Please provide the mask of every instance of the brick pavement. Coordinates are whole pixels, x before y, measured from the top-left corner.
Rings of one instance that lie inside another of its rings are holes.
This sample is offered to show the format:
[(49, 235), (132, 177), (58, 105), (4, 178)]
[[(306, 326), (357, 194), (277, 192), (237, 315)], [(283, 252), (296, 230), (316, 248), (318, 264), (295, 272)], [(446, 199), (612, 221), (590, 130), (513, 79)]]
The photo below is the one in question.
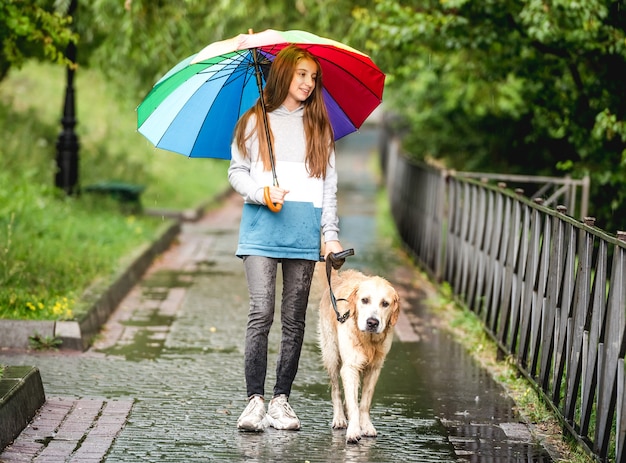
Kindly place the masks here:
[(99, 399), (48, 398), (34, 419), (13, 444), (6, 448), (0, 457), (3, 463), (32, 462), (42, 463), (66, 461), (80, 463), (94, 463), (102, 461), (113, 442), (125, 423), (133, 402), (128, 400), (120, 400), (106, 401)]
[[(34, 364), (40, 368), (48, 401), (30, 426), (0, 456), (2, 462), (16, 461), (195, 462), (451, 462), (455, 461), (532, 462), (551, 461), (528, 432), (522, 432), (512, 404), (501, 391), (455, 342), (428, 322), (421, 305), (424, 297), (419, 275), (389, 249), (390, 238), (378, 235), (376, 224), (376, 188), (368, 167), (371, 159), (362, 152), (372, 146), (371, 136), (356, 149), (340, 152), (341, 191), (342, 243), (358, 252), (346, 265), (390, 278), (402, 295), (403, 313), (395, 341), (379, 381), (371, 412), (379, 437), (362, 440), (359, 445), (345, 445), (343, 431), (330, 430), (332, 415), (327, 377), (321, 365), (316, 339), (317, 305), (325, 281), (321, 270), (312, 289), (303, 351), (291, 401), (304, 426), (299, 432), (269, 431), (259, 434), (239, 433), (234, 424), (246, 401), (243, 374), (243, 343), (247, 313), (247, 293), (242, 263), (234, 255), (241, 198), (232, 195), (223, 207), (209, 212), (200, 222), (184, 224), (179, 241), (155, 263), (114, 312), (93, 347), (85, 353), (0, 352), (0, 362), (7, 364)], [(278, 319), (270, 337), (267, 386), (270, 391), (279, 342)]]

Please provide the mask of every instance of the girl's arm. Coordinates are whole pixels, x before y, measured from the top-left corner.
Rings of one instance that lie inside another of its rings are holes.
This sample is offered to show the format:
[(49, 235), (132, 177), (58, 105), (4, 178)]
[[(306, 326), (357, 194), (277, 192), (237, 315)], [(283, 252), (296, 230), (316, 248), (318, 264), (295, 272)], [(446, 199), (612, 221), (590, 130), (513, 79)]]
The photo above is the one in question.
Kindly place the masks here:
[(329, 252), (340, 252), (342, 249), (338, 236), (339, 230), (339, 221), (337, 211), (337, 177), (335, 157), (334, 151), (331, 155), (324, 182), (323, 203), (322, 207), (321, 228), (324, 244), (324, 253), (325, 257)]
[(231, 159), (228, 171), (228, 179), (233, 189), (239, 193), (243, 198), (245, 202), (249, 203), (265, 205), (263, 190), (263, 186), (258, 185), (256, 181), (251, 177), (250, 173), (251, 165), (250, 158), (242, 155), (237, 147), (236, 143), (231, 144)]

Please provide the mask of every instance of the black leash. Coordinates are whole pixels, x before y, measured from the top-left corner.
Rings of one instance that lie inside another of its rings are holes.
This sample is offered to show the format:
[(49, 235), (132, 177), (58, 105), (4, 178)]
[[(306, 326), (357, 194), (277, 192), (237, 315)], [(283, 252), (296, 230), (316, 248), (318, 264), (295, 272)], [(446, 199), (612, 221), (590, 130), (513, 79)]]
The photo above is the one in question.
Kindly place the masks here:
[[(328, 282), (331, 302), (337, 318), (340, 323), (344, 323), (348, 318), (350, 313), (348, 309), (342, 316), (339, 312), (337, 306), (337, 301), (331, 287), (331, 271), (333, 267), (337, 271), (344, 263), (346, 257), (354, 255), (354, 249), (350, 248), (337, 253), (329, 253), (326, 259), (326, 271)], [(347, 299), (338, 299), (344, 301)]]

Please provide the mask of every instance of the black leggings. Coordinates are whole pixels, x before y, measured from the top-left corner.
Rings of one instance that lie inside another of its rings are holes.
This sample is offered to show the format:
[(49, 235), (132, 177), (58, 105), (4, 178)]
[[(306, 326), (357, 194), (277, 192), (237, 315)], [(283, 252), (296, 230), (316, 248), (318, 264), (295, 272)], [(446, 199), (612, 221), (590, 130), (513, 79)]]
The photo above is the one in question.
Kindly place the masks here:
[(281, 315), (282, 335), (279, 355), (276, 368), (276, 382), (273, 392), (274, 396), (281, 394), (290, 395), (292, 385), (297, 372), (304, 335), (306, 312), (311, 284), (315, 266), (315, 261), (296, 259), (278, 259), (259, 256), (245, 256), (243, 260), (248, 286), (250, 302), (245, 342), (245, 374), (248, 397), (264, 395), (264, 390), (267, 367), (268, 347), (268, 337), (274, 317), (277, 268), (280, 261), (283, 274), (283, 289), (281, 305)]

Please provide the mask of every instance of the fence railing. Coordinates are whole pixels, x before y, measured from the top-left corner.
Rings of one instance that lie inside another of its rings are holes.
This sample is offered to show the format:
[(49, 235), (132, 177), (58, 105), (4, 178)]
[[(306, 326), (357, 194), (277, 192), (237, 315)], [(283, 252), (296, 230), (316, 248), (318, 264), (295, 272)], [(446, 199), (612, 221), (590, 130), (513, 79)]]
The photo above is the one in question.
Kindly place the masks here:
[[(479, 179), (483, 181), (493, 181), (504, 184), (507, 188), (524, 191), (525, 196), (532, 198), (540, 198), (545, 206), (555, 208), (559, 205), (565, 205), (572, 216), (583, 217), (588, 216), (588, 209), (590, 182), (589, 175), (585, 176), (581, 179), (574, 179), (567, 175), (561, 178), (557, 177), (505, 174), (495, 173), (466, 172), (459, 171), (454, 174), (462, 177)], [(534, 187), (538, 187), (535, 191)]]
[(626, 461), (626, 374), (624, 370), (626, 314), (626, 232), (612, 236), (595, 227), (592, 217), (580, 222), (567, 215), (567, 209), (560, 205), (553, 209), (546, 207), (541, 199), (531, 200), (514, 190), (473, 179), (469, 176), (413, 163), (400, 153), (398, 140), (384, 136), (383, 161), (392, 213), (402, 239), (420, 265), (437, 280), (449, 282), (456, 297), (482, 320), (487, 331), (503, 352), (515, 359), (519, 369), (543, 396), (560, 418), (565, 429), (601, 461)]

